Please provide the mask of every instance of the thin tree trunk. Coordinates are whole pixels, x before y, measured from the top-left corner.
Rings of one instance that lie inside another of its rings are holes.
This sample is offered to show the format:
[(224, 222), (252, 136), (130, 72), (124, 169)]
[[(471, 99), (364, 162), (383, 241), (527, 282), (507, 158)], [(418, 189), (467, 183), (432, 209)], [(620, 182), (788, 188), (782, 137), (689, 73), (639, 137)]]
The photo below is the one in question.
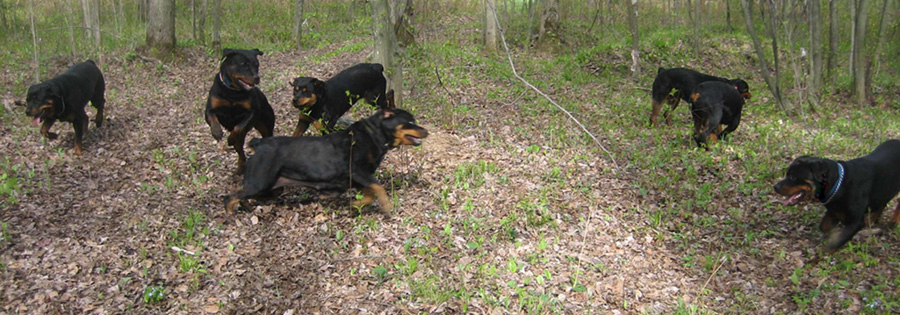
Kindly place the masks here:
[(67, 25), (68, 29), (68, 34), (70, 47), (70, 51), (73, 58), (76, 56), (76, 43), (74, 37), (74, 32), (75, 32), (73, 24), (69, 17), (73, 17), (74, 13), (72, 9), (73, 5), (70, 0), (65, 6), (68, 12), (67, 16), (65, 17), (65, 21)]
[(887, 33), (886, 29), (888, 25), (892, 23), (891, 19), (892, 15), (887, 13), (890, 8), (890, 3), (894, 0), (884, 0), (883, 2), (881, 14), (881, 21), (877, 37), (879, 38), (874, 54), (873, 53), (874, 58), (875, 76), (877, 76), (882, 65), (881, 61), (883, 44), (887, 39)]
[(296, 47), (297, 51), (302, 50), (302, 32), (303, 12), (304, 0), (294, 0), (294, 5), (293, 24), (292, 29)]
[(484, 39), (484, 43), (486, 50), (493, 52), (497, 51), (498, 47), (498, 25), (495, 17), (496, 1), (494, 0), (483, 0), (484, 8), (484, 30), (483, 35)]
[(221, 21), (220, 17), (222, 13), (221, 8), (221, 0), (213, 0), (213, 10), (212, 14), (213, 20), (213, 28), (211, 34), (212, 47), (217, 51), (221, 50), (221, 40), (220, 35)]
[(688, 7), (689, 16), (692, 27), (693, 34), (692, 43), (692, 49), (694, 52), (695, 56), (699, 56), (700, 52), (700, 43), (699, 20), (699, 0), (688, 0)]
[(822, 43), (821, 2), (817, 0), (808, 2), (808, 14), (810, 51), (809, 66), (810, 72), (808, 86), (808, 99), (812, 110), (815, 111), (819, 106), (819, 97), (818, 92), (823, 83), (822, 71), (823, 69)]
[(731, 1), (729, 0), (725, 0), (726, 10), (726, 24), (728, 32), (733, 32), (733, 30), (731, 18), (731, 9), (730, 5)]
[(834, 85), (835, 79), (835, 74), (832, 72), (835, 67), (835, 60), (838, 47), (838, 26), (837, 9), (836, 0), (829, 0), (829, 19), (830, 23), (829, 28), (829, 50), (827, 56), (826, 75), (830, 83)]
[(627, 16), (630, 28), (632, 40), (632, 48), (631, 52), (632, 62), (631, 68), (632, 74), (632, 78), (636, 80), (639, 76), (641, 71), (640, 64), (640, 44), (639, 37), (637, 0), (628, 0), (628, 9)]
[[(744, 18), (748, 32), (753, 42), (754, 49), (756, 52), (759, 64), (758, 66), (768, 87), (776, 101), (783, 111), (787, 113), (787, 108), (781, 95), (780, 90), (777, 85), (777, 81), (772, 78), (772, 75), (769, 71), (769, 65), (754, 26), (751, 14), (749, 0), (742, 0), (741, 3), (743, 8)], [(778, 74), (776, 71), (776, 77)]]
[(34, 3), (36, 1), (29, 1), (30, 7), (30, 28), (32, 36), (33, 50), (33, 55), (34, 71), (33, 82), (36, 83), (40, 82), (40, 71), (39, 69), (40, 65), (38, 57), (38, 51), (37, 38), (36, 34), (34, 16), (35, 16)]
[(389, 0), (374, 0), (370, 1), (372, 8), (375, 43), (373, 59), (384, 66), (384, 70), (388, 80), (388, 90), (394, 90), (395, 105), (402, 108), (403, 77), (401, 63), (398, 56), (399, 46), (397, 42), (396, 35), (392, 21), (390, 12), (391, 8)]
[(100, 45), (100, 24), (99, 20), (100, 0), (82, 0), (82, 5), (84, 13), (84, 23), (87, 36), (92, 39), (98, 48)]
[(853, 93), (856, 97), (859, 106), (865, 106), (867, 103), (867, 92), (868, 84), (866, 81), (866, 75), (868, 59), (866, 53), (865, 41), (868, 15), (868, 0), (856, 0), (855, 4), (856, 8), (856, 17), (854, 20), (854, 30), (852, 46), (853, 48), (853, 55), (852, 62), (854, 72), (851, 72), (852, 78)]
[(1, 28), (4, 32), (4, 33), (8, 32), (8, 24), (7, 15), (6, 13), (7, 9), (5, 5), (3, 0), (0, 0), (0, 30)]

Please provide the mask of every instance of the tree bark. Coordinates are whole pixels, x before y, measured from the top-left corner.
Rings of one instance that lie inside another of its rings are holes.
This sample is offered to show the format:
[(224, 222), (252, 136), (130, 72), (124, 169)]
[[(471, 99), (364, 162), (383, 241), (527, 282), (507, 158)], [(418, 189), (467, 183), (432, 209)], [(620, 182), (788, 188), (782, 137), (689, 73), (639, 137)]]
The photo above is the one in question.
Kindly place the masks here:
[(151, 0), (137, 0), (138, 8), (138, 16), (140, 21), (142, 22), (146, 22), (148, 21), (149, 11), (149, 5), (150, 7), (149, 1)]
[[(890, 8), (890, 3), (894, 0), (884, 0), (882, 5), (880, 26), (878, 32), (878, 43), (873, 54), (875, 71), (876, 76), (881, 67), (882, 63), (882, 51), (884, 42), (887, 41), (887, 33), (886, 29), (888, 25), (892, 23), (892, 15), (887, 13)], [(870, 82), (872, 80), (866, 80)]]
[(72, 8), (73, 6), (70, 1), (65, 4), (67, 11), (67, 15), (65, 18), (65, 20), (68, 30), (69, 43), (71, 55), (74, 58), (76, 55), (76, 45), (74, 35), (75, 30), (72, 22), (69, 18), (75, 16)]
[(34, 74), (33, 78), (33, 82), (36, 83), (40, 82), (40, 65), (38, 55), (38, 50), (37, 39), (34, 20), (35, 16), (34, 1), (29, 1), (30, 7), (30, 29), (32, 36), (33, 52)]
[(632, 47), (631, 51), (632, 63), (631, 68), (632, 74), (632, 78), (636, 80), (639, 76), (641, 71), (640, 64), (640, 47), (638, 21), (638, 11), (637, 0), (628, 0), (628, 9), (627, 16), (630, 28), (632, 40)]
[(838, 48), (838, 35), (839, 37), (838, 26), (837, 9), (836, 0), (829, 0), (829, 19), (830, 23), (829, 28), (829, 50), (827, 54), (826, 69), (826, 77), (828, 78), (829, 82), (833, 84), (835, 80), (835, 76), (833, 70), (835, 67), (835, 59)]
[(496, 0), (484, 0), (484, 33), (483, 31), (484, 45), (487, 51), (496, 52), (498, 48), (498, 26), (495, 16), (496, 4)]
[[(777, 81), (773, 79), (772, 75), (769, 71), (769, 65), (754, 26), (751, 14), (749, 0), (742, 0), (741, 2), (745, 21), (748, 32), (753, 42), (754, 49), (756, 52), (759, 64), (758, 67), (770, 91), (778, 104), (784, 112), (787, 112), (787, 108), (781, 94)], [(775, 74), (777, 77), (777, 68)]]
[(162, 59), (171, 55), (174, 51), (176, 42), (175, 31), (175, 4), (174, 0), (151, 0), (149, 10), (146, 44), (151, 50), (151, 54), (158, 58)]
[(394, 102), (397, 107), (402, 107), (403, 76), (402, 71), (402, 66), (399, 56), (399, 48), (393, 23), (391, 19), (390, 6), (389, 0), (374, 0), (370, 2), (372, 6), (375, 43), (373, 59), (384, 66), (384, 70), (388, 81), (388, 90), (394, 90), (395, 99)]
[[(302, 50), (302, 32), (303, 12), (304, 0), (294, 0), (294, 4), (293, 25), (292, 29), (296, 47), (297, 51)], [(351, 3), (352, 6), (352, 0)]]
[(866, 53), (866, 34), (868, 14), (868, 0), (855, 0), (856, 14), (854, 21), (854, 38), (852, 43), (853, 51), (853, 56), (852, 61), (853, 67), (852, 78), (853, 93), (856, 97), (859, 106), (865, 106), (868, 102), (867, 95), (868, 85), (866, 72), (868, 69), (868, 57)]
[(7, 15), (6, 13), (7, 9), (4, 4), (4, 0), (0, 0), (0, 27), (4, 32), (4, 33), (8, 32), (8, 24)]
[(729, 0), (725, 0), (726, 10), (726, 24), (728, 32), (733, 32), (733, 29), (731, 19), (731, 9), (730, 5), (731, 1)]
[(82, 0), (82, 5), (84, 16), (84, 23), (86, 35), (93, 40), (96, 46), (99, 47), (100, 43), (100, 22), (99, 18), (100, 2), (99, 0)]
[(810, 72), (808, 86), (808, 97), (811, 107), (814, 112), (819, 105), (819, 96), (818, 92), (823, 83), (823, 77), (822, 73), (823, 69), (822, 38), (821, 5), (820, 1), (808, 1), (808, 14), (810, 51), (809, 66)]
[(213, 20), (213, 28), (211, 33), (211, 37), (212, 45), (213, 49), (217, 51), (221, 51), (221, 39), (220, 35), (221, 23), (221, 0), (213, 0), (213, 10), (212, 14)]

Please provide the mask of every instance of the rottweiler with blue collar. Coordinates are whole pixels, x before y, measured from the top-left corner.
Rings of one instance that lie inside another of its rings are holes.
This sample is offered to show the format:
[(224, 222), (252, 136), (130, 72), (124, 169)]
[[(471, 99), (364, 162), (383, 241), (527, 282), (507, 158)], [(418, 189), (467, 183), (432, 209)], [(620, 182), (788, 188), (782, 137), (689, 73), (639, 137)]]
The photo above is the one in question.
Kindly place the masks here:
[(242, 175), (246, 158), (244, 150), (245, 135), (252, 129), (256, 129), (263, 138), (272, 137), (275, 123), (275, 114), (266, 97), (257, 86), (260, 82), (258, 57), (264, 53), (257, 49), (248, 50), (232, 49), (224, 49), (219, 71), (213, 79), (213, 84), (209, 91), (204, 117), (210, 128), (213, 137), (217, 140), (221, 140), (223, 136), (223, 127), (230, 132), (227, 141), (238, 154), (238, 166), (237, 173)]
[[(830, 253), (836, 252), (864, 227), (877, 224), (885, 207), (900, 191), (900, 140), (891, 139), (884, 142), (868, 155), (847, 161), (839, 161), (809, 156), (798, 157), (789, 165), (785, 178), (774, 186), (775, 192), (787, 198), (780, 203), (784, 205), (795, 205), (802, 201), (814, 200), (823, 203), (827, 211), (819, 227), (822, 232), (831, 232), (840, 222), (844, 227), (828, 236), (827, 249)], [(892, 228), (900, 219), (900, 205), (898, 205), (889, 223)]]

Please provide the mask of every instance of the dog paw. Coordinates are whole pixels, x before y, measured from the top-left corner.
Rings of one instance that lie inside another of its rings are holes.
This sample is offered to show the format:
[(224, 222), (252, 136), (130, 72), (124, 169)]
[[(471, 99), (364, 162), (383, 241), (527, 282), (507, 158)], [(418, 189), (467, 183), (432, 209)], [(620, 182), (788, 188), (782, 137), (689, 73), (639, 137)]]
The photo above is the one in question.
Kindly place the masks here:
[(44, 134), (45, 137), (50, 140), (54, 140), (58, 138), (58, 135), (56, 133), (48, 132)]
[(223, 131), (220, 129), (211, 129), (211, 133), (213, 137), (216, 141), (221, 141), (224, 135)]

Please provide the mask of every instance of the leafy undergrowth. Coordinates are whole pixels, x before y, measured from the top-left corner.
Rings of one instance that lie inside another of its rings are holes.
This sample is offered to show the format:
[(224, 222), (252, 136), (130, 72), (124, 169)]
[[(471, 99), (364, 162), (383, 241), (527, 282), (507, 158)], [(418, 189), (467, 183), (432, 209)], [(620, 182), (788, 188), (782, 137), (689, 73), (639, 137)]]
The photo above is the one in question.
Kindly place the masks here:
[[(84, 156), (72, 156), (73, 133), (69, 124), (57, 124), (61, 139), (47, 142), (11, 102), (17, 95), (4, 93), (0, 145), (7, 153), (0, 161), (0, 302), (5, 312), (118, 312), (427, 313), (576, 313), (610, 311), (629, 313), (791, 313), (828, 310), (871, 313), (898, 312), (898, 240), (895, 232), (868, 230), (835, 255), (824, 255), (817, 228), (822, 206), (782, 207), (771, 188), (792, 158), (806, 153), (845, 160), (864, 154), (900, 129), (900, 116), (888, 103), (863, 110), (840, 103), (841, 96), (828, 96), (817, 114), (788, 118), (777, 108), (754, 69), (746, 39), (725, 36), (698, 61), (687, 60), (691, 50), (683, 44), (649, 40), (643, 74), (635, 81), (628, 80), (626, 52), (618, 42), (555, 57), (535, 51), (513, 55), (521, 74), (575, 115), (615, 157), (618, 169), (608, 155), (553, 105), (514, 79), (503, 55), (485, 54), (470, 46), (445, 45), (477, 37), (469, 27), (453, 32), (439, 32), (407, 51), (407, 90), (403, 103), (431, 133), (421, 147), (390, 151), (378, 175), (396, 206), (392, 220), (368, 211), (357, 217), (348, 214), (353, 192), (327, 197), (305, 189), (287, 189), (279, 199), (253, 202), (249, 211), (227, 216), (220, 197), (238, 188), (234, 153), (212, 139), (200, 113), (218, 59), (187, 48), (184, 61), (166, 66), (110, 55), (101, 66), (107, 79), (108, 121), (102, 128), (89, 130)], [(748, 80), (754, 96), (735, 135), (707, 151), (695, 149), (689, 138), (690, 120), (685, 104), (674, 112), (674, 125), (648, 128), (649, 86), (657, 66), (682, 65)], [(286, 82), (300, 74), (326, 78), (367, 57), (370, 51), (353, 39), (298, 53), (271, 52), (261, 57), (262, 86), (279, 117), (275, 134), (289, 134), (297, 118)], [(349, 115), (359, 119), (372, 111), (357, 105)], [(3, 85), (22, 80), (9, 73), (0, 75)], [(662, 45), (672, 53), (652, 55)]]

